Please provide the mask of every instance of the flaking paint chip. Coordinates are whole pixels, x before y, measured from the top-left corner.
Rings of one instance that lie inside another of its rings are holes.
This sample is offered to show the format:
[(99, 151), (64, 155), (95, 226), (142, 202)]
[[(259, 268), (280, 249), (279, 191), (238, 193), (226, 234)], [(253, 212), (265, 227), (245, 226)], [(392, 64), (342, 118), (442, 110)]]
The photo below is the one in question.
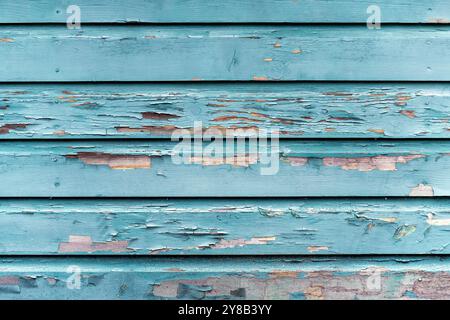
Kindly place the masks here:
[(447, 218), (443, 219), (436, 219), (432, 213), (429, 213), (427, 216), (427, 223), (432, 226), (450, 226), (450, 219)]
[(413, 188), (410, 193), (409, 196), (414, 197), (433, 197), (434, 195), (434, 191), (431, 185), (419, 184), (419, 185)]
[(80, 152), (75, 155), (67, 155), (66, 158), (72, 159), (77, 159), (88, 165), (103, 165), (107, 166), (112, 169), (119, 169), (123, 170), (128, 169), (144, 169), (151, 168), (151, 158), (146, 155), (135, 155), (113, 154), (90, 152)]
[(254, 76), (253, 79), (255, 81), (267, 81), (268, 79), (267, 77), (263, 76)]

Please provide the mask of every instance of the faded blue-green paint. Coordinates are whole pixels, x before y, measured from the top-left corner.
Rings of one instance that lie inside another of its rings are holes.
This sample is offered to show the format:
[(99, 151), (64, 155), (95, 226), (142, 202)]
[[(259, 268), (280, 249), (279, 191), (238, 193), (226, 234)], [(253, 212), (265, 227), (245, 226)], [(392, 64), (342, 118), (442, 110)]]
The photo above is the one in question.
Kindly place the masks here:
[(366, 199), (356, 199), (242, 200), (233, 199), (195, 200), (96, 200), (3, 200), (0, 204), (0, 255), (30, 254), (49, 255), (85, 254), (96, 255), (104, 254), (125, 255), (172, 254), (182, 255), (263, 254), (301, 254), (305, 255), (342, 254), (444, 254), (450, 253), (447, 245), (450, 226), (449, 199), (396, 199), (388, 200)]
[[(48, 258), (5, 258), (1, 259), (0, 280), (0, 298), (5, 299), (155, 299), (251, 299), (255, 300), (304, 298), (311, 299), (449, 299), (450, 273), (450, 262), (448, 258), (415, 256), (397, 257), (357, 258), (350, 257), (309, 259), (294, 257), (268, 258), (231, 258), (227, 257), (189, 258), (106, 258), (79, 259), (75, 258), (54, 259)], [(72, 282), (80, 271), (80, 289), (68, 289), (67, 283)], [(382, 286), (377, 286), (378, 276)]]
[(246, 25), (234, 26), (85, 26), (80, 30), (68, 30), (65, 25), (33, 26), (0, 26), (0, 55), (6, 62), (0, 69), (0, 81), (130, 81), (255, 80), (410, 80), (450, 81), (450, 26), (385, 26), (380, 30), (368, 30), (366, 26), (250, 26)]
[[(82, 30), (68, 30), (65, 25), (69, 0), (4, 1), (0, 14), (0, 25), (0, 82), (24, 82), (0, 86), (0, 197), (15, 197), (0, 201), (0, 299), (433, 299), (450, 299), (450, 260), (441, 254), (448, 254), (449, 204), (450, 189), (450, 163), (448, 85), (450, 78), (450, 7), (446, 1), (379, 0), (383, 22), (413, 23), (417, 25), (382, 25), (382, 30), (368, 30), (365, 26), (371, 1), (272, 0), (248, 1), (185, 0), (80, 0)], [(282, 138), (440, 138), (444, 140), (283, 140), (273, 160), (281, 162), (278, 174), (263, 177), (261, 158), (242, 154), (225, 160), (191, 158), (191, 164), (175, 165), (170, 159), (175, 143), (166, 140), (175, 128), (189, 128), (200, 119), (207, 128), (280, 129)], [(348, 81), (344, 83), (231, 83), (239, 80)], [(248, 22), (330, 23), (326, 25), (247, 25)], [(81, 290), (68, 289), (66, 283), (79, 270), (81, 274)], [(128, 22), (185, 23), (174, 25), (124, 25)], [(181, 81), (185, 83), (119, 83), (115, 81)], [(390, 254), (394, 256), (354, 257), (341, 254)], [(373, 274), (380, 275), (380, 288), (369, 286)], [(382, 83), (386, 81), (443, 81), (439, 83)], [(136, 199), (132, 197), (189, 197), (184, 199)], [(72, 138), (67, 141), (40, 141), (33, 138)], [(143, 257), (149, 254), (176, 254), (180, 257)], [(26, 199), (30, 197), (70, 197), (74, 199)], [(191, 25), (195, 23), (239, 23), (231, 25)], [(256, 257), (225, 256), (238, 254), (261, 255)], [(194, 254), (211, 255), (206, 258), (186, 256)], [(89, 22), (121, 24), (85, 25)], [(94, 256), (109, 253), (117, 258)], [(263, 257), (271, 254), (296, 256)], [(131, 197), (124, 200), (101, 197)], [(392, 195), (403, 198), (381, 200)], [(121, 141), (102, 138), (131, 138)], [(220, 83), (204, 83), (213, 80), (225, 80)], [(259, 197), (244, 200), (232, 197)], [(203, 195), (212, 199), (192, 199)], [(350, 81), (375, 81), (365, 84)], [(30, 257), (36, 254), (55, 257)]]
[[(172, 156), (176, 142), (152, 141), (127, 142), (122, 141), (16, 142), (0, 142), (0, 167), (1, 175), (0, 196), (75, 197), (126, 197), (211, 196), (215, 197), (250, 196), (274, 197), (279, 196), (406, 196), (450, 196), (450, 177), (446, 174), (450, 169), (450, 143), (446, 141), (319, 141), (295, 141), (281, 141), (278, 152), (273, 148), (273, 158), (263, 159), (264, 152), (258, 155), (241, 151), (221, 157), (205, 157), (201, 160), (199, 153), (185, 154), (186, 164), (174, 164)], [(279, 162), (279, 171), (273, 170), (274, 175), (261, 175), (261, 168), (276, 168)], [(261, 159), (268, 162), (262, 164)]]
[(78, 85), (64, 84), (50, 85), (46, 84), (0, 85), (0, 139), (25, 138), (168, 138), (174, 130), (182, 128), (192, 129), (195, 121), (201, 121), (205, 128), (215, 127), (223, 129), (243, 128), (278, 129), (281, 137), (298, 138), (362, 138), (366, 137), (405, 138), (425, 137), (440, 138), (450, 138), (450, 88), (447, 84), (407, 83), (386, 84), (322, 83), (318, 84), (304, 83), (263, 84), (259, 83), (231, 84), (190, 83), (186, 84), (104, 84)]
[[(80, 6), (83, 22), (179, 22), (288, 22), (354, 22), (365, 23), (368, 17), (367, 8), (375, 3), (371, 0), (360, 0), (356, 1), (340, 0), (327, 1), (319, 0), (303, 0), (299, 1), (285, 0), (229, 0), (225, 2), (218, 0), (113, 0), (77, 0), (76, 5)], [(410, 0), (377, 0), (376, 4), (382, 9), (382, 22), (433, 23), (437, 22), (444, 23), (450, 19), (450, 9), (446, 0), (433, 0), (425, 2)], [(68, 16), (66, 12), (67, 7), (75, 3), (70, 0), (23, 0), (19, 1), (3, 0), (0, 18), (0, 23), (9, 23), (52, 22), (65, 23)]]

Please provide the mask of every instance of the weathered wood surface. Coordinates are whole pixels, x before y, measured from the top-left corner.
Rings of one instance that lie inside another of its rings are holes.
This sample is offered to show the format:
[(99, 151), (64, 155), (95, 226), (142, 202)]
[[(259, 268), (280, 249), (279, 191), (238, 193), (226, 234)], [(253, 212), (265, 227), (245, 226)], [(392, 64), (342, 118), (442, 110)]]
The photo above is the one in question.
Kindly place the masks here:
[[(184, 164), (175, 164), (172, 155), (179, 154), (179, 143), (163, 141), (91, 141), (38, 142), (23, 142), (5, 141), (0, 143), (0, 170), (1, 174), (0, 197), (47, 197), (51, 196), (78, 197), (132, 197), (211, 196), (215, 197), (282, 196), (438, 196), (450, 196), (450, 142), (445, 140), (405, 141), (304, 141), (281, 141), (279, 147), (269, 146), (268, 150), (261, 149), (257, 152), (248, 148), (226, 152), (226, 156), (207, 153), (212, 144), (205, 142), (203, 152), (184, 153)], [(231, 149), (232, 144), (228, 142), (224, 146)]]
[[(381, 0), (376, 3), (381, 9), (382, 23), (409, 23), (405, 25), (383, 25), (380, 31), (365, 27), (372, 1), (268, 0), (223, 1), (213, 0), (136, 0), (20, 1), (3, 0), (0, 10), (0, 140), (0, 299), (450, 299), (450, 264), (448, 238), (450, 227), (450, 129), (449, 122), (450, 40), (450, 7), (446, 1)], [(201, 121), (205, 129), (255, 130), (279, 129), (283, 139), (271, 158), (248, 149), (221, 158), (198, 154), (187, 155), (188, 163), (176, 165), (171, 157), (177, 144), (167, 140), (176, 128), (192, 134), (194, 121)], [(81, 6), (81, 30), (68, 30), (66, 8), (73, 4)], [(79, 270), (81, 289), (69, 289), (67, 284), (76, 279)], [(262, 175), (262, 169), (279, 166), (274, 175)], [(377, 141), (352, 138), (390, 138)], [(129, 22), (162, 23), (156, 25)]]
[(381, 84), (343, 83), (321, 83), (317, 84), (299, 83), (268, 84), (256, 83), (228, 84), (193, 83), (189, 84), (98, 84), (85, 85), (61, 84), (56, 85), (42, 84), (0, 85), (0, 139), (67, 138), (168, 138), (174, 130), (182, 128), (192, 129), (195, 121), (201, 121), (205, 128), (231, 129), (236, 128), (254, 128), (279, 131), (281, 137), (305, 138), (358, 138), (371, 137), (394, 138), (414, 138), (421, 137), (450, 138), (450, 88), (448, 84), (404, 83)]
[(380, 30), (369, 30), (364, 26), (347, 25), (343, 26), (181, 26), (86, 26), (81, 30), (68, 30), (65, 25), (0, 26), (0, 56), (6, 61), (0, 69), (0, 81), (142, 81), (243, 80), (251, 81), (270, 80), (435, 80), (450, 81), (450, 26), (385, 26)]
[(2, 200), (0, 204), (0, 255), (22, 254), (56, 255), (88, 254), (141, 255), (168, 254), (172, 255), (273, 254), (291, 254), (316, 255), (329, 254), (449, 254), (448, 235), (450, 228), (450, 199), (398, 199), (384, 200), (358, 199), (240, 200), (196, 200), (192, 199), (180, 200)]
[(367, 8), (375, 3), (381, 10), (383, 22), (430, 23), (446, 23), (450, 18), (450, 8), (445, 0), (418, 1), (410, 0), (379, 0), (375, 2), (368, 0), (359, 0), (355, 1), (341, 0), (326, 1), (318, 0), (303, 0), (299, 1), (285, 0), (227, 0), (226, 2), (218, 0), (154, 0), (150, 1), (142, 0), (79, 0), (75, 1), (63, 0), (3, 0), (0, 18), (0, 23), (31, 23), (54, 22), (65, 23), (68, 16), (66, 12), (68, 6), (74, 4), (80, 6), (82, 22), (156, 22), (160, 23), (171, 22), (205, 22), (209, 23), (220, 22), (306, 22), (310, 23), (323, 22), (354, 22), (365, 23), (368, 17)]
[[(2, 258), (0, 270), (0, 299), (185, 299), (252, 299), (256, 300), (277, 299), (450, 299), (450, 262), (448, 258), (406, 256), (394, 257), (358, 258), (317, 258), (311, 259), (296, 257), (264, 258), (170, 258), (162, 259), (158, 258), (126, 259), (104, 258), (79, 259), (75, 258), (54, 259), (48, 258)], [(80, 289), (68, 289), (74, 287), (80, 278)]]

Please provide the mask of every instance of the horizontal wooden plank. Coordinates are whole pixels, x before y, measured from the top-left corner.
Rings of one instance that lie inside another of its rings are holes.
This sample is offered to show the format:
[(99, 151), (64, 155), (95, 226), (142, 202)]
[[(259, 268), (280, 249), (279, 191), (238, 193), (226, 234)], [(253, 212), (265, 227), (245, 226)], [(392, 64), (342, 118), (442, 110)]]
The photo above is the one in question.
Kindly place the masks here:
[(0, 204), (0, 255), (30, 254), (47, 255), (88, 254), (95, 255), (133, 255), (164, 254), (177, 255), (292, 254), (314, 255), (333, 254), (449, 254), (450, 250), (447, 245), (450, 228), (450, 199), (400, 199), (384, 200), (356, 199), (245, 200), (234, 199), (230, 200), (133, 200), (2, 200)]
[[(224, 6), (223, 1), (213, 0), (197, 0), (193, 1), (175, 0), (155, 0), (151, 1), (139, 0), (128, 1), (124, 0), (77, 0), (76, 5), (80, 6), (82, 22), (156, 22), (160, 23), (171, 22), (355, 22), (366, 23), (369, 16), (367, 12), (368, 7), (374, 4), (371, 0), (350, 1), (344, 0), (325, 1), (315, 0), (294, 1), (290, 0), (248, 0), (244, 1), (228, 0)], [(433, 0), (425, 2), (410, 0), (377, 0), (376, 5), (380, 7), (383, 22), (401, 22), (414, 23), (418, 22), (445, 23), (450, 19), (450, 10), (448, 4), (445, 0)], [(54, 22), (65, 23), (70, 14), (65, 14), (69, 5), (73, 5), (74, 1), (62, 0), (22, 0), (18, 1), (4, 0), (2, 4), (2, 14), (0, 18), (0, 23), (31, 23)]]
[(249, 80), (339, 80), (450, 80), (450, 55), (445, 54), (450, 46), (450, 26), (385, 26), (380, 30), (370, 30), (363, 26), (204, 26), (87, 26), (80, 30), (70, 30), (62, 25), (33, 26), (0, 26), (0, 55), (7, 62), (0, 69), (0, 81), (136, 81)]
[(419, 257), (397, 256), (385, 257), (381, 256), (374, 258), (316, 258), (312, 259), (288, 257), (278, 258), (165, 258), (147, 258), (137, 259), (97, 258), (85, 259), (67, 258), (63, 259), (35, 258), (2, 259), (0, 271), (0, 299), (7, 299), (207, 299), (248, 299), (252, 300), (281, 299), (450, 299), (448, 287), (450, 286), (450, 262), (448, 257)]
[(195, 143), (193, 147), (198, 151), (190, 150), (191, 145), (162, 141), (141, 141), (137, 142), (115, 141), (16, 142), (6, 141), (0, 143), (0, 168), (1, 176), (0, 197), (50, 197), (102, 197), (106, 196), (117, 197), (138, 196), (147, 197), (210, 196), (214, 197), (287, 196), (450, 196), (450, 179), (446, 173), (450, 168), (450, 141), (445, 140), (403, 141), (306, 141), (288, 140), (266, 147), (261, 143), (257, 151), (253, 142), (248, 145), (230, 141), (225, 142), (224, 154), (218, 153), (222, 144), (207, 142), (203, 145)]
[(395, 138), (414, 138), (421, 137), (450, 138), (450, 88), (448, 84), (404, 83), (367, 84), (357, 83), (296, 83), (272, 83), (268, 84), (256, 83), (231, 84), (225, 83), (191, 83), (182, 85), (176, 84), (98, 84), (84, 85), (62, 84), (54, 85), (44, 84), (0, 85), (0, 139), (67, 138), (167, 138), (177, 129), (193, 129), (195, 121), (201, 121), (203, 127), (224, 129), (249, 128), (272, 130), (279, 130), (281, 137), (306, 138), (357, 138), (372, 137)]

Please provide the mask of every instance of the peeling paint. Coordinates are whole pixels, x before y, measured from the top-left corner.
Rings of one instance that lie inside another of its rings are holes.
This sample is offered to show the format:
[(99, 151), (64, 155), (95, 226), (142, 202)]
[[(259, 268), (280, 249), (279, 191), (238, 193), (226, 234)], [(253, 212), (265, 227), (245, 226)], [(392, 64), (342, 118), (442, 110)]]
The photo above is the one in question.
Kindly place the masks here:
[(248, 245), (264, 245), (276, 240), (276, 237), (270, 236), (266, 237), (254, 237), (249, 240), (244, 239), (240, 239), (228, 240), (222, 239), (218, 242), (217, 243), (210, 246), (209, 247), (213, 249), (226, 249), (238, 247), (242, 247)]
[(410, 161), (417, 159), (424, 158), (424, 155), (416, 155), (394, 156), (383, 156), (378, 156), (371, 157), (351, 158), (344, 158), (328, 157), (323, 159), (323, 164), (326, 166), (335, 166), (340, 167), (345, 170), (356, 170), (364, 172), (367, 172), (375, 170), (386, 171), (393, 171), (397, 170), (396, 165), (398, 163), (404, 164)]
[(427, 222), (429, 225), (436, 226), (450, 226), (450, 219), (435, 219), (433, 214), (431, 213), (430, 212), (427, 216)]
[(415, 232), (417, 228), (416, 227), (415, 225), (403, 225), (396, 229), (394, 236), (395, 239), (399, 240), (405, 237), (410, 235)]
[(398, 219), (393, 217), (389, 217), (385, 218), (378, 218), (378, 220), (389, 223), (394, 223), (398, 221)]
[(168, 125), (164, 126), (143, 126), (138, 128), (126, 127), (115, 127), (116, 131), (122, 133), (130, 133), (145, 132), (164, 135), (168, 135), (172, 134), (172, 132), (180, 128), (177, 127), (172, 125)]
[(178, 115), (165, 113), (149, 112), (143, 112), (142, 115), (143, 119), (163, 120), (167, 120), (179, 118), (181, 117)]
[(262, 122), (261, 120), (248, 118), (247, 117), (229, 116), (222, 116), (212, 119), (211, 121), (215, 122), (230, 121), (235, 121), (252, 122)]
[(99, 242), (93, 242), (90, 236), (83, 236), (71, 235), (68, 242), (63, 242), (59, 244), (58, 252), (63, 253), (79, 253), (84, 252), (88, 253), (101, 252), (112, 252), (116, 253), (125, 252), (129, 251), (128, 246), (129, 245), (128, 241), (121, 241)]
[(51, 286), (55, 286), (57, 283), (58, 281), (59, 280), (53, 277), (46, 277), (46, 279), (49, 285)]
[(398, 106), (406, 106), (408, 101), (412, 99), (412, 97), (408, 95), (403, 95), (399, 94), (396, 96), (396, 100), (395, 105)]
[[(105, 298), (116, 298), (126, 292), (126, 298), (149, 299), (244, 299), (249, 300), (310, 299), (449, 299), (450, 275), (448, 268), (448, 259), (444, 256), (420, 256), (324, 257), (218, 257), (214, 259), (196, 257), (172, 258), (174, 257), (154, 258), (150, 264), (144, 259), (130, 259), (102, 257), (103, 264), (98, 264), (99, 258), (66, 257), (62, 259), (38, 257), (22, 258), (5, 257), (0, 282), (0, 295), (4, 298), (29, 298), (40, 299), (51, 296), (61, 299), (81, 298), (80, 293), (86, 298), (95, 298), (102, 291)], [(68, 275), (64, 272), (69, 265), (77, 265), (84, 271), (81, 278), (83, 288), (89, 287), (82, 291), (66, 290), (65, 285)], [(22, 292), (24, 296), (16, 296)]]
[(59, 131), (55, 131), (54, 130), (53, 135), (60, 136), (68, 135), (69, 133), (64, 130), (57, 130)]
[(423, 184), (419, 184), (419, 185), (413, 188), (409, 194), (409, 196), (414, 197), (433, 197), (434, 195), (434, 191), (432, 186)]
[(172, 250), (169, 248), (160, 248), (158, 249), (151, 249), (149, 253), (151, 255), (157, 255), (161, 253), (169, 252)]
[(349, 97), (353, 96), (353, 94), (348, 92), (340, 92), (337, 91), (333, 92), (325, 92), (322, 94), (328, 96), (345, 97)]
[(430, 23), (445, 24), (449, 24), (450, 22), (450, 20), (445, 18), (431, 18), (427, 21)]
[(15, 130), (27, 128), (28, 124), (5, 124), (1, 126), (0, 127), (0, 134), (6, 134), (10, 133), (11, 130)]
[(238, 155), (221, 157), (192, 156), (188, 158), (188, 163), (193, 164), (197, 164), (205, 166), (231, 165), (237, 167), (247, 167), (258, 162), (258, 155)]
[(19, 285), (20, 283), (20, 279), (18, 277), (14, 276), (1, 276), (0, 279), (0, 284), (1, 286), (6, 285)]
[[(182, 128), (170, 125), (166, 125), (164, 126), (144, 126), (135, 128), (129, 127), (115, 127), (116, 131), (122, 133), (149, 133), (158, 135), (169, 136), (176, 130), (182, 129), (194, 135), (194, 128), (188, 127)], [(206, 135), (211, 134), (221, 134), (225, 136), (239, 136), (239, 133), (243, 130), (252, 130), (256, 134), (261, 129), (256, 126), (226, 126), (228, 127), (220, 126), (211, 126), (207, 127), (203, 127), (202, 134)], [(252, 119), (246, 119), (242, 118), (237, 120), (259, 122), (258, 120)], [(222, 119), (218, 118), (215, 122), (225, 120), (226, 118)], [(244, 135), (248, 136), (250, 132), (244, 132)]]
[(165, 271), (172, 272), (183, 272), (186, 270), (179, 268), (168, 268), (166, 269), (165, 270)]
[(379, 134), (383, 134), (384, 136), (385, 132), (383, 129), (382, 129), (368, 129), (369, 132), (377, 133)]
[(419, 279), (415, 280), (414, 282), (412, 291), (415, 293), (418, 298), (424, 299), (428, 299), (441, 300), (450, 299), (450, 274), (447, 272), (437, 272), (433, 273), (429, 272), (418, 272)]
[(93, 152), (79, 152), (75, 155), (66, 155), (65, 157), (69, 159), (77, 159), (88, 165), (103, 165), (107, 166), (112, 169), (118, 169), (122, 170), (129, 169), (144, 169), (151, 168), (151, 157), (144, 155), (124, 155), (112, 154)]
[(308, 248), (307, 248), (310, 253), (312, 253), (320, 251), (325, 251), (330, 249), (326, 246), (308, 246)]
[(297, 271), (276, 270), (269, 272), (269, 276), (272, 278), (294, 278), (294, 279), (298, 277), (299, 276), (299, 272)]
[(228, 275), (195, 279), (187, 279), (165, 280), (153, 286), (152, 294), (158, 298), (173, 299), (180, 299), (188, 297), (197, 297), (197, 299), (217, 299), (232, 298), (231, 293), (239, 290), (246, 294), (242, 298), (253, 300), (282, 299), (287, 300), (297, 293), (309, 300), (326, 299), (382, 298), (386, 293), (382, 291), (371, 292), (367, 288), (368, 275), (349, 273), (344, 273), (339, 276), (334, 275), (332, 271), (303, 272), (282, 272), (272, 271), (267, 278), (262, 278), (251, 275)]
[(302, 157), (282, 157), (282, 160), (288, 163), (292, 166), (303, 166), (307, 164), (308, 162), (308, 158)]
[[(302, 90), (293, 90), (290, 84), (280, 84), (273, 87), (273, 92), (260, 83), (261, 90), (254, 90), (254, 85), (248, 84), (231, 85), (225, 89), (218, 84), (191, 84), (189, 88), (175, 83), (173, 90), (153, 84), (147, 84), (144, 88), (127, 85), (127, 89), (111, 84), (97, 84), (95, 93), (77, 85), (46, 85), (43, 91), (34, 84), (25, 94), (16, 88), (4, 89), (1, 94), (8, 103), (2, 107), (3, 123), (29, 123), (28, 129), (9, 132), (10, 136), (47, 138), (51, 136), (64, 137), (60, 132), (66, 132), (77, 138), (92, 137), (168, 137), (177, 129), (189, 129), (193, 121), (200, 120), (205, 123), (205, 128), (215, 125), (217, 121), (246, 123), (253, 122), (260, 128), (278, 128), (282, 136), (290, 137), (327, 138), (360, 138), (370, 136), (370, 132), (395, 138), (422, 137), (445, 137), (448, 131), (443, 119), (446, 96), (444, 85), (424, 84), (407, 84), (404, 88), (392, 87), (386, 89), (380, 84), (326, 84), (302, 85)], [(404, 103), (415, 101), (412, 108), (389, 108), (397, 102)], [(406, 111), (415, 111), (414, 123), (407, 115), (412, 116)], [(40, 114), (46, 114), (49, 118), (37, 116), (37, 109)], [(66, 112), (72, 108), (77, 108), (76, 113)], [(267, 56), (274, 61), (278, 58)]]
[(398, 112), (403, 115), (409, 117), (407, 118), (414, 119), (416, 116), (415, 111), (409, 110), (402, 110)]
[(325, 297), (323, 297), (324, 293), (324, 288), (323, 286), (313, 285), (315, 286), (311, 286), (305, 289), (304, 292), (305, 295), (308, 300), (321, 300)]

